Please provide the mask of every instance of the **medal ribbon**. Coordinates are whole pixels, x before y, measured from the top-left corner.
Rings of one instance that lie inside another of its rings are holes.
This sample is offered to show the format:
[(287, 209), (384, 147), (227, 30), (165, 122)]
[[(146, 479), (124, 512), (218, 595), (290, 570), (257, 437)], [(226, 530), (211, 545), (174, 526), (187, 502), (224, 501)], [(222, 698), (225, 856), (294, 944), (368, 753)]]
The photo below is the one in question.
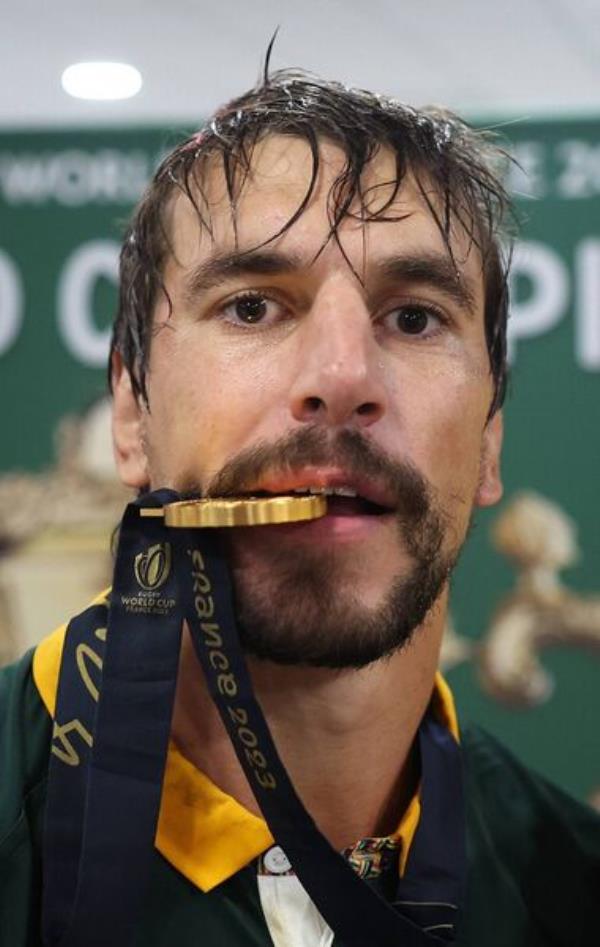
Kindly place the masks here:
[[(140, 507), (162, 506), (180, 498), (171, 491), (156, 491), (129, 504), (122, 522), (107, 629), (95, 627), (104, 610), (93, 607), (72, 621), (67, 632), (59, 682), (49, 774), (44, 851), (43, 936), (46, 947), (131, 947), (142, 909), (154, 846), (175, 690), (182, 626), (185, 617), (212, 697), (273, 837), (286, 853), (300, 881), (330, 927), (346, 947), (429, 947), (453, 939), (466, 870), (460, 751), (450, 733), (427, 713), (419, 729), (418, 742), (422, 768), (421, 819), (411, 848), (405, 877), (400, 879), (394, 908), (363, 882), (323, 836), (301, 802), (280, 759), (253, 688), (238, 639), (229, 571), (218, 530), (168, 529), (159, 518), (140, 518)], [(101, 687), (91, 679), (90, 666), (102, 667)], [(105, 637), (104, 659), (92, 648)]]

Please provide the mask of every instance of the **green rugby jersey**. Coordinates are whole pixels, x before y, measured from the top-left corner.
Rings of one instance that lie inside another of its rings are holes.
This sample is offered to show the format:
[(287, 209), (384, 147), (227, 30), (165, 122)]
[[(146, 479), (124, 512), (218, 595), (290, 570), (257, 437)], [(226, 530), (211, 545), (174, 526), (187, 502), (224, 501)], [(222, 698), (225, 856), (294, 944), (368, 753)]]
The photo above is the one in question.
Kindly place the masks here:
[[(490, 736), (468, 727), (461, 732), (466, 798), (468, 858), (468, 884), (466, 904), (457, 943), (463, 947), (527, 947), (590, 944), (598, 937), (598, 907), (600, 900), (600, 818), (528, 770)], [(260, 897), (256, 863), (273, 842), (266, 824), (219, 790), (171, 745), (168, 761), (149, 891), (134, 947), (274, 947)], [(40, 916), (42, 873), (42, 831), (51, 724), (63, 631), (58, 631), (29, 655), (0, 673), (0, 947), (41, 947)], [(415, 797), (398, 828), (401, 872), (419, 816), (419, 803)], [(448, 726), (454, 729), (452, 704), (442, 682), (437, 682), (436, 699)], [(290, 932), (289, 946), (310, 944), (299, 931)], [(371, 946), (378, 945), (375, 930)], [(332, 947), (343, 947), (337, 938)]]

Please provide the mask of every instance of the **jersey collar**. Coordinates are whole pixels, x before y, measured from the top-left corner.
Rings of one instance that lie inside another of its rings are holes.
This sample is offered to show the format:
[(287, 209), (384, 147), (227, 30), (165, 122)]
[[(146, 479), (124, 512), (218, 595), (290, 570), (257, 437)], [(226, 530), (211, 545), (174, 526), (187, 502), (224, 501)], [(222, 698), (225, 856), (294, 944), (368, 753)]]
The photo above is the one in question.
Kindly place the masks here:
[[(228, 879), (275, 843), (264, 820), (250, 812), (232, 797), (224, 792), (182, 755), (172, 741), (168, 750), (158, 826), (155, 841), (156, 847), (172, 866), (203, 891), (207, 892)], [(54, 714), (61, 656), (66, 630), (65, 624), (36, 647), (33, 659), (33, 678), (41, 698), (50, 715)], [(399, 868), (402, 875), (420, 816), (420, 802), (418, 791), (413, 797), (392, 837), (399, 843)], [(438, 673), (435, 679), (432, 701), (434, 713), (458, 741), (459, 735), (453, 696), (443, 677)], [(107, 595), (105, 591), (93, 604), (104, 604)]]

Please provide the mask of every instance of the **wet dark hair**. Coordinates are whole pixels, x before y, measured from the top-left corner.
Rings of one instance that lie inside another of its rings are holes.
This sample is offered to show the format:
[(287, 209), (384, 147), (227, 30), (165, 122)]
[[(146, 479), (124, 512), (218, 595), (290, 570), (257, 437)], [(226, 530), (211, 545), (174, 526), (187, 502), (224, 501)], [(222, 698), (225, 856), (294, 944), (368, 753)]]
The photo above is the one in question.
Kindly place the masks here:
[[(364, 220), (393, 220), (387, 216), (406, 174), (410, 171), (452, 258), (451, 231), (462, 228), (481, 255), (485, 289), (485, 332), (494, 387), (490, 416), (501, 406), (505, 395), (507, 374), (506, 347), (508, 254), (504, 246), (506, 223), (511, 220), (509, 201), (501, 181), (500, 166), (505, 156), (486, 132), (476, 131), (451, 112), (436, 108), (414, 109), (389, 98), (286, 69), (269, 75), (267, 67), (261, 83), (222, 108), (204, 127), (173, 150), (161, 164), (134, 214), (121, 251), (119, 302), (111, 347), (120, 353), (131, 376), (134, 392), (147, 402), (146, 375), (152, 331), (152, 318), (159, 292), (167, 293), (162, 273), (171, 249), (167, 212), (174, 194), (182, 192), (195, 208), (200, 225), (211, 232), (211, 223), (203, 201), (203, 176), (209, 161), (220, 160), (235, 220), (235, 202), (250, 170), (254, 145), (268, 134), (289, 135), (306, 141), (312, 152), (312, 175), (304, 198), (286, 224), (265, 242), (269, 243), (295, 224), (308, 205), (316, 183), (320, 163), (319, 140), (335, 143), (345, 154), (345, 165), (331, 187), (328, 203), (331, 239), (338, 241), (338, 227), (348, 215)], [(371, 212), (372, 196), (362, 188), (362, 173), (381, 147), (395, 154), (396, 176), (384, 205)], [(431, 198), (431, 185), (438, 192), (437, 201)]]

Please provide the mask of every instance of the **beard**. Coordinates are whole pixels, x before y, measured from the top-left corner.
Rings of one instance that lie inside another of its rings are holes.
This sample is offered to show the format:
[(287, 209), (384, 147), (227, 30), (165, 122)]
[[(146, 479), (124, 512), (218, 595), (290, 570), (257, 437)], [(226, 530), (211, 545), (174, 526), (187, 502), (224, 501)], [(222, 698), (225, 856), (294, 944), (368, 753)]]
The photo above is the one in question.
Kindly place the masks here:
[(304, 552), (291, 551), (284, 555), (279, 550), (267, 580), (262, 581), (242, 571), (236, 579), (236, 599), (241, 644), (248, 655), (280, 664), (338, 669), (359, 669), (393, 654), (406, 646), (442, 592), (453, 564), (440, 556), (434, 560), (425, 557), (414, 563), (406, 575), (396, 577), (387, 593), (378, 605), (366, 606), (349, 586), (340, 584), (340, 574), (343, 570), (334, 552), (308, 555)]
[[(460, 543), (455, 541), (449, 550), (443, 551), (451, 527), (429, 483), (412, 464), (395, 460), (356, 430), (342, 430), (333, 435), (314, 425), (293, 432), (275, 443), (262, 443), (235, 456), (213, 478), (204, 494), (211, 496), (239, 496), (266, 475), (325, 465), (341, 467), (352, 481), (353, 475), (377, 479), (395, 500), (395, 533), (404, 565), (375, 605), (367, 605), (359, 598), (350, 579), (346, 551), (310, 547), (306, 545), (252, 543), (251, 557), (242, 554), (239, 546), (247, 541), (244, 536), (225, 534), (233, 569), (236, 611), (241, 644), (247, 655), (279, 664), (337, 669), (358, 669), (390, 656), (406, 646), (441, 594), (459, 555)], [(188, 484), (189, 493), (198, 493), (193, 484)], [(360, 565), (363, 571), (369, 568), (368, 560)], [(357, 549), (353, 551), (356, 569)]]

